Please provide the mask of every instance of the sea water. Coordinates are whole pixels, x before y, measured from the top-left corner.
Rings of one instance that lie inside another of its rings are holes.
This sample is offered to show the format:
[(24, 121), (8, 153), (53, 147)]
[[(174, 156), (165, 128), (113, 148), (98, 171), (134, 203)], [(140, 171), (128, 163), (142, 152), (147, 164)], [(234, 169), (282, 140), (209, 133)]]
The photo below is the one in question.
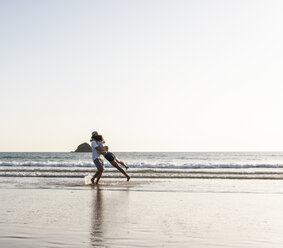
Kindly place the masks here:
[[(116, 152), (115, 155), (126, 163), (130, 167), (128, 171), (132, 178), (211, 178), (234, 179), (283, 179), (283, 152)], [(82, 178), (88, 175), (95, 173), (96, 169), (91, 157), (91, 153), (74, 153), (64, 152), (60, 153), (48, 152), (43, 153), (37, 152), (8, 153), (0, 153), (0, 177), (49, 177), (72, 178)], [(104, 178), (117, 178), (124, 176), (104, 159), (105, 167)]]

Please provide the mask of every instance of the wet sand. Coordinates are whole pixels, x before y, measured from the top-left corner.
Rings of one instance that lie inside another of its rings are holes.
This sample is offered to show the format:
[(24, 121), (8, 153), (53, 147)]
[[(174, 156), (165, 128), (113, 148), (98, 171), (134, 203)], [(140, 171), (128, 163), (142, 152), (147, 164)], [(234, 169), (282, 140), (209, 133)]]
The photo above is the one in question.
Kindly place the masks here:
[(144, 180), (133, 180), (128, 183), (123, 180), (110, 180), (104, 179), (99, 187), (83, 185), (83, 179), (1, 178), (0, 189), (0, 212), (1, 216), (0, 225), (0, 247), (147, 247), (281, 247), (283, 243), (282, 231), (283, 227), (282, 213), (283, 205), (283, 182), (271, 180), (192, 180), (188, 179)]

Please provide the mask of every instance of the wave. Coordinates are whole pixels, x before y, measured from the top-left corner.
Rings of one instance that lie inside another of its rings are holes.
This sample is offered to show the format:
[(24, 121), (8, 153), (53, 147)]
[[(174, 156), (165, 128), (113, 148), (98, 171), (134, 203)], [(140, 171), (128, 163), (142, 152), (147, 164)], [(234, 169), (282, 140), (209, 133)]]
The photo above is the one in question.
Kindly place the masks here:
[[(176, 164), (170, 163), (128, 163), (129, 168), (145, 168), (168, 169), (242, 169), (265, 168), (283, 168), (283, 164), (273, 164), (275, 163), (269, 164), (266, 163), (262, 164), (248, 164), (236, 163), (220, 164), (206, 163), (208, 164), (192, 163)], [(84, 168), (91, 168), (95, 167), (93, 163), (77, 162), (69, 163), (71, 162), (32, 162), (0, 162), (0, 166), (5, 167), (60, 167), (73, 168), (77, 167)], [(111, 167), (110, 163), (105, 163), (105, 167)]]
[[(141, 167), (137, 168), (131, 167), (128, 172), (132, 178), (142, 178), (165, 179), (179, 178), (202, 179), (283, 179), (283, 171), (282, 167), (265, 167), (267, 166), (259, 167), (254, 166), (249, 168), (245, 167), (241, 169), (232, 167), (226, 168), (197, 168), (199, 169), (179, 167), (169, 168), (149, 168)], [(82, 178), (88, 174), (95, 174), (96, 169), (93, 165), (92, 168), (84, 167), (44, 167), (12, 166), (2, 166), (0, 169), (0, 177), (42, 177), (75, 178)], [(108, 178), (123, 178), (123, 175), (115, 168), (111, 166), (105, 170), (103, 177)]]
[(43, 162), (45, 163), (39, 162), (0, 162), (0, 166), (9, 167), (48, 167), (94, 167), (94, 164), (92, 163), (74, 162), (75, 163), (63, 162)]
[[(137, 179), (143, 179), (147, 178), (154, 179), (164, 179), (162, 180), (169, 179), (244, 179), (252, 179), (257, 180), (261, 179), (270, 180), (283, 180), (283, 174), (241, 174), (213, 174), (204, 174), (201, 173), (197, 174), (173, 174), (175, 175), (169, 174), (130, 174), (132, 179), (136, 178)], [(34, 174), (17, 174), (11, 173), (1, 174), (0, 172), (0, 177), (10, 177), (14, 178), (19, 177), (48, 178), (84, 178), (87, 174), (49, 174), (51, 173), (43, 174), (38, 173)], [(122, 174), (116, 173), (110, 174), (108, 173), (104, 173), (102, 178), (125, 178)]]

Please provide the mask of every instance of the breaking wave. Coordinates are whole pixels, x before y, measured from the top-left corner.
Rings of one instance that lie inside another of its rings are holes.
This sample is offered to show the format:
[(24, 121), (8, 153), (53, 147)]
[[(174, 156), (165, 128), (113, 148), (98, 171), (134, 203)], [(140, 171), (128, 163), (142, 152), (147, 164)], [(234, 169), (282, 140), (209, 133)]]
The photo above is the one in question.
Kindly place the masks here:
[[(261, 168), (283, 168), (283, 164), (251, 164), (245, 163), (247, 164), (239, 163), (216, 164), (210, 163), (186, 163), (182, 164), (164, 163), (127, 163), (132, 168), (150, 168), (185, 169), (238, 169)], [(0, 162), (0, 166), (5, 167), (65, 167), (69, 168), (76, 167), (86, 168), (90, 168), (94, 167), (94, 163), (74, 162), (75, 163), (63, 162), (43, 162), (45, 163), (39, 162)], [(105, 163), (105, 167), (111, 167), (110, 163)]]

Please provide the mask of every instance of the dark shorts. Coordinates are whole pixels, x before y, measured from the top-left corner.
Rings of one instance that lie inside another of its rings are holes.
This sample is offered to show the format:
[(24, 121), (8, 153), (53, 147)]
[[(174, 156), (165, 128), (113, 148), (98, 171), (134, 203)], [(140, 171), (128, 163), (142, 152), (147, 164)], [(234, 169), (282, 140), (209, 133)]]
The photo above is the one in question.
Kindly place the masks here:
[(105, 158), (111, 163), (114, 161), (115, 157), (115, 155), (113, 153), (109, 152), (107, 154), (106, 152)]
[(100, 172), (104, 171), (104, 164), (102, 159), (98, 158), (97, 157), (94, 161), (95, 166), (96, 165), (98, 172)]

